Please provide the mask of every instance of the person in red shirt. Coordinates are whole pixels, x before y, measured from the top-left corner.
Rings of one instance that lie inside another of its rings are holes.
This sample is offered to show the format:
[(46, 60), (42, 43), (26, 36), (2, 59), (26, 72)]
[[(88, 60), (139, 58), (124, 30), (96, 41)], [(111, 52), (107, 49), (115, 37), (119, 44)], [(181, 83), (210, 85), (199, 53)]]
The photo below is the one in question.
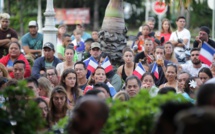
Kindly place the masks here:
[(142, 31), (141, 35), (138, 36), (138, 40), (134, 43), (138, 46), (137, 47), (138, 52), (140, 52), (144, 49), (142, 48), (144, 44), (144, 40), (147, 38), (151, 38), (148, 36), (151, 30), (149, 26), (145, 24), (142, 26)]
[[(160, 33), (160, 37), (162, 45), (166, 42), (169, 41), (171, 33), (172, 33), (171, 29), (171, 25), (169, 20), (167, 19), (163, 19), (162, 22), (162, 28)], [(163, 36), (163, 40), (162, 38)]]
[(21, 60), (25, 62), (25, 72), (24, 77), (26, 78), (30, 76), (31, 74), (31, 69), (30, 65), (28, 61), (25, 57), (21, 52), (21, 47), (19, 43), (17, 42), (11, 42), (9, 46), (9, 54), (8, 54), (0, 59), (0, 63), (4, 64), (6, 66), (7, 70), (8, 71), (11, 78), (14, 78), (13, 67), (14, 62), (17, 60)]

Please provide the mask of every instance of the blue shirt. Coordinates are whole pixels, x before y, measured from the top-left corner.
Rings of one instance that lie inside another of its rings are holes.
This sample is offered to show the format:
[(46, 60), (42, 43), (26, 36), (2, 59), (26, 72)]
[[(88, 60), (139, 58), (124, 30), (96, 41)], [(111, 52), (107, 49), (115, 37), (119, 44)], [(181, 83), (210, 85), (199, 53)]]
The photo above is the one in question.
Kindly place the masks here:
[(43, 44), (43, 35), (41, 33), (37, 33), (37, 36), (36, 37), (32, 37), (30, 33), (29, 32), (27, 33), (23, 36), (22, 37), (21, 42), (22, 40), (22, 46), (29, 46), (30, 49), (41, 50), (42, 50)]
[(11, 60), (9, 60), (7, 64), (7, 67), (13, 67), (13, 63), (15, 63)]
[(81, 41), (77, 44), (80, 46), (76, 48), (76, 51), (79, 52), (84, 52), (85, 48), (85, 46), (84, 42)]
[(195, 100), (190, 97), (185, 91), (183, 94), (182, 92), (182, 96), (187, 100), (193, 104), (195, 104)]

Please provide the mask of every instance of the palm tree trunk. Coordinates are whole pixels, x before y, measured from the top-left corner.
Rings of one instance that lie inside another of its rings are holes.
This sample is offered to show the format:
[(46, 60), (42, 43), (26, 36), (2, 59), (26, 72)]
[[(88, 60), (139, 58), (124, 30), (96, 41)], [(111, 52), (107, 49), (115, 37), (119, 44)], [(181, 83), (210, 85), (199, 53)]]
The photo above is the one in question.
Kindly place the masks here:
[(110, 0), (108, 5), (106, 9), (105, 15), (102, 26), (100, 33), (99, 31), (99, 36), (102, 47), (103, 52), (105, 52), (109, 54), (111, 58), (112, 65), (113, 65), (116, 67), (122, 64), (123, 63), (122, 56), (122, 51), (126, 46), (127, 41), (126, 38), (126, 34), (127, 30), (125, 26), (124, 16), (123, 7), (123, 0)]
[(125, 28), (124, 16), (123, 7), (123, 0), (110, 0), (108, 5), (106, 9), (105, 15), (102, 26), (102, 30), (107, 30), (105, 31), (112, 32), (123, 33), (123, 32)]

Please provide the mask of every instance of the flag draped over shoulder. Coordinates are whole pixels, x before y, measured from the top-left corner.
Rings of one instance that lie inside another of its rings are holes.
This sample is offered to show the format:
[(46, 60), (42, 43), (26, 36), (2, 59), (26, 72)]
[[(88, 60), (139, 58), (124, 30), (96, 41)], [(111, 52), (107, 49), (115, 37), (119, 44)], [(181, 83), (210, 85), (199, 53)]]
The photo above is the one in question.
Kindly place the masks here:
[(106, 57), (102, 63), (101, 66), (102, 67), (105, 69), (105, 73), (107, 73), (111, 71), (112, 69), (113, 71), (113, 66), (112, 66), (110, 61), (108, 57)]
[(140, 80), (145, 72), (146, 72), (144, 68), (140, 62), (139, 62), (134, 71), (133, 70), (133, 75), (137, 76)]
[(213, 56), (215, 53), (215, 49), (208, 44), (209, 43), (203, 42), (202, 47), (200, 51), (199, 60), (208, 65), (209, 67), (211, 65), (213, 60)]
[(157, 62), (156, 64), (155, 62), (152, 68), (151, 73), (158, 79), (159, 79), (159, 75)]

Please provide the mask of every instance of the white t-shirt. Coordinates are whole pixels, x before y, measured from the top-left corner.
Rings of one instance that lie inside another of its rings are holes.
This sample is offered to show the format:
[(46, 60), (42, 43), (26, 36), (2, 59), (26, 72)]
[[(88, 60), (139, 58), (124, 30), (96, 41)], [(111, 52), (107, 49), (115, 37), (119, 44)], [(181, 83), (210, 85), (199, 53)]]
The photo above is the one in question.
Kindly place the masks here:
[(191, 47), (190, 46), (190, 37), (191, 39), (190, 31), (185, 28), (183, 30), (179, 32), (178, 30), (172, 33), (170, 37), (169, 41), (178, 41), (178, 39), (188, 39), (187, 45), (186, 43), (185, 46), (187, 48)]
[(188, 73), (192, 76), (194, 77), (198, 77), (198, 74), (200, 70), (204, 67), (210, 68), (209, 67), (209, 66), (205, 64), (201, 64), (203, 65), (199, 68), (195, 68), (194, 69), (193, 64), (181, 64), (182, 70)]
[[(57, 75), (61, 76), (63, 72), (66, 68), (64, 66), (64, 62), (60, 62), (62, 63), (58, 63), (56, 67), (57, 72), (59, 72), (61, 73)], [(73, 67), (70, 68), (73, 69), (74, 69), (74, 65)]]

